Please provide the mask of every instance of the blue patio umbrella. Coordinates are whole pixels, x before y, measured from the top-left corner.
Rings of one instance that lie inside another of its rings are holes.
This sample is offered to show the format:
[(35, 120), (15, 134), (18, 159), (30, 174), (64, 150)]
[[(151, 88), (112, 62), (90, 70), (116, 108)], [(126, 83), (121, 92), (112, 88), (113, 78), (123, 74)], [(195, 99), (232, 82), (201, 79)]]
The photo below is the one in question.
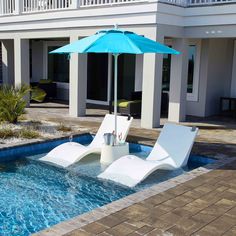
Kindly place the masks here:
[(117, 135), (117, 82), (118, 60), (118, 56), (121, 54), (138, 54), (151, 53), (174, 54), (179, 54), (181, 53), (171, 48), (152, 40), (142, 36), (136, 34), (132, 32), (120, 30), (120, 29), (115, 28), (108, 30), (102, 30), (93, 35), (74, 42), (65, 46), (59, 48), (49, 53), (67, 54), (76, 53), (111, 53), (114, 57), (114, 105), (115, 125), (114, 127), (115, 135)]

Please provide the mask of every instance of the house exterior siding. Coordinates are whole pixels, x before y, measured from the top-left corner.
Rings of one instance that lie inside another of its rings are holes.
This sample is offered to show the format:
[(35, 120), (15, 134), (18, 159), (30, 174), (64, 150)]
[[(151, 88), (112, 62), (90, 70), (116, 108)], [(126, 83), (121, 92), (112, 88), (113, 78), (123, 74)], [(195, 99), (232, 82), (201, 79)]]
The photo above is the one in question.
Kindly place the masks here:
[[(236, 81), (235, 45), (234, 40), (236, 36), (236, 3), (229, 1), (225, 5), (223, 1), (217, 4), (208, 1), (199, 3), (193, 1), (133, 1), (126, 4), (121, 2), (117, 4), (105, 4), (92, 2), (71, 0), (69, 5), (60, 8), (52, 9), (57, 5), (47, 6), (39, 6), (33, 10), (32, 6), (19, 6), (10, 13), (0, 17), (0, 39), (4, 47), (2, 60), (6, 67), (3, 71), (3, 80), (16, 82), (21, 83), (26, 81), (35, 82), (47, 77), (48, 73), (48, 45), (61, 45), (92, 34), (101, 29), (111, 28), (115, 24), (124, 29), (132, 31), (174, 47), (189, 52), (190, 46), (195, 47), (194, 62), (193, 89), (191, 94), (182, 89), (186, 87), (186, 75), (188, 75), (189, 61), (181, 56), (177, 59), (171, 58), (170, 79), (171, 88), (169, 92), (170, 100), (169, 119), (176, 122), (185, 120), (186, 115), (205, 117), (219, 113), (219, 100), (221, 96), (231, 96), (236, 92), (234, 88)], [(141, 55), (136, 58), (134, 87), (136, 91), (142, 90), (143, 94), (142, 117), (142, 126), (147, 128), (159, 126), (162, 88), (163, 55)], [(74, 56), (70, 59), (70, 76), (69, 83), (58, 83), (58, 99), (70, 100), (70, 115), (75, 116), (85, 115), (86, 97), (84, 93), (87, 87), (86, 58), (81, 59), (81, 55)], [(24, 61), (24, 53), (28, 46), (32, 52), (31, 78), (20, 77), (16, 71), (28, 71), (27, 65)], [(108, 66), (108, 84), (111, 84), (111, 68), (112, 60), (110, 56)], [(20, 50), (18, 57), (15, 56), (16, 50)], [(107, 101), (111, 99), (108, 90)], [(173, 80), (179, 81), (175, 86)], [(1, 0), (5, 2), (14, 0)], [(184, 57), (189, 57), (188, 52)], [(80, 84), (74, 83), (81, 80)], [(12, 45), (14, 49), (12, 53)]]

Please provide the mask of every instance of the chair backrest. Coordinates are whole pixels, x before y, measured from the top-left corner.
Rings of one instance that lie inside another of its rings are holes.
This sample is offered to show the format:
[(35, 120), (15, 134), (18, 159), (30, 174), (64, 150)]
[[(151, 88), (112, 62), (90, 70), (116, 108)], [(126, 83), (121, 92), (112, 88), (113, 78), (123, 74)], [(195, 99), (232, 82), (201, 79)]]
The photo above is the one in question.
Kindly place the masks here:
[[(96, 146), (100, 146), (104, 143), (104, 139), (103, 137), (104, 133), (111, 133), (114, 131), (115, 121), (115, 116), (111, 114), (106, 114), (106, 115), (103, 121), (94, 138), (91, 144), (89, 145)], [(132, 117), (122, 116), (117, 116), (117, 135), (122, 134), (122, 141), (125, 141), (127, 136), (133, 119)]]
[(147, 160), (159, 160), (159, 161), (168, 157), (170, 157), (174, 162), (175, 163), (177, 168), (180, 167), (184, 166), (187, 164), (190, 153), (196, 136), (198, 132), (198, 128), (194, 127), (190, 127), (179, 125), (177, 125), (169, 123), (165, 124), (157, 141), (152, 151), (148, 157)]

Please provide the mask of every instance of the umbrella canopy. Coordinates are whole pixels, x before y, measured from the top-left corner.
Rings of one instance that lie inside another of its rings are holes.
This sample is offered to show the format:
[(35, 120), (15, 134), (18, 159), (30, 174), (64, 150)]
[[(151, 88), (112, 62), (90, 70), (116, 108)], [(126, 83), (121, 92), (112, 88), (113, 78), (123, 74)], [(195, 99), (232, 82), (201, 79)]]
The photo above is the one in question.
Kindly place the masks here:
[(179, 52), (175, 50), (164, 45), (142, 36), (136, 34), (132, 32), (115, 29), (105, 30), (100, 31), (93, 35), (82, 39), (52, 51), (51, 53), (104, 53), (121, 54), (125, 53), (132, 54), (157, 53), (168, 54), (179, 54)]
[(82, 39), (62, 47), (55, 50), (49, 53), (67, 54), (76, 53), (111, 53), (114, 57), (114, 113), (115, 117), (114, 132), (117, 137), (117, 80), (118, 62), (118, 58), (119, 54), (138, 54), (151, 53), (174, 54), (180, 54), (179, 52), (171, 48), (152, 40), (147, 38), (128, 31), (123, 31), (119, 29), (115, 28), (113, 29), (100, 31), (93, 35)]

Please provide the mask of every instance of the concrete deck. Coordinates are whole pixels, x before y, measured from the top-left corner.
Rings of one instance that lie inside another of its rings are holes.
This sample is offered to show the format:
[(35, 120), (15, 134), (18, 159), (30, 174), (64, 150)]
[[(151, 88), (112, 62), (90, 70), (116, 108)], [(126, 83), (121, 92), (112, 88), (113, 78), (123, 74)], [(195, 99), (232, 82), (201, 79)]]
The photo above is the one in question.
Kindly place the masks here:
[[(75, 218), (67, 222), (62, 223), (38, 233), (35, 235), (64, 235), (68, 236), (113, 235), (121, 236), (126, 235), (131, 235), (135, 236), (142, 235), (201, 235), (226, 235), (224, 236), (236, 235), (236, 134), (236, 120), (219, 118), (203, 119), (190, 118), (185, 124), (197, 126), (201, 129), (193, 148), (193, 153), (215, 157), (220, 162), (228, 162), (228, 164), (212, 166), (195, 171), (185, 176), (180, 177), (146, 190), (142, 193), (126, 198), (106, 207), (95, 213), (89, 213), (82, 217)], [(45, 109), (35, 106), (28, 109), (28, 117), (32, 119), (43, 119), (71, 124), (78, 124), (86, 128), (90, 132), (96, 132), (103, 115), (107, 112), (106, 111), (87, 109), (87, 118), (70, 118), (68, 115), (68, 107), (52, 104), (48, 104)], [(139, 119), (133, 123), (128, 140), (153, 145), (159, 133), (159, 129), (148, 130), (139, 128)], [(162, 119), (162, 124), (167, 120)]]

